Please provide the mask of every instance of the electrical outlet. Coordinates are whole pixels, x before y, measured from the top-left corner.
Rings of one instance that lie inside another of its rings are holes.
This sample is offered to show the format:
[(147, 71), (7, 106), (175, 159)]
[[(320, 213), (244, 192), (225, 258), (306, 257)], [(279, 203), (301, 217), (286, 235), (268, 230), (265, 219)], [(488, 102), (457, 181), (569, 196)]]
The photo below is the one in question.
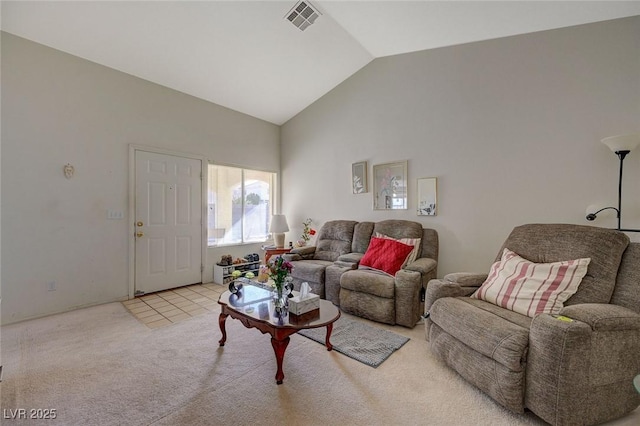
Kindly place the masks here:
[(56, 291), (56, 283), (55, 281), (51, 281), (47, 283), (47, 290), (50, 291)]

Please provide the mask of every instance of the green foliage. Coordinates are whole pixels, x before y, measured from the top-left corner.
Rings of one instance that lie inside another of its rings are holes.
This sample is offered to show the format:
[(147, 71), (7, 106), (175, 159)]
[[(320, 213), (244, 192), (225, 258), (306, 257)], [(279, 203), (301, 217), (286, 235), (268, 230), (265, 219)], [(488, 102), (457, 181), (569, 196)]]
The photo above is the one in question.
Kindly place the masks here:
[(246, 203), (252, 205), (259, 205), (261, 201), (261, 196), (255, 193), (251, 193), (246, 196)]

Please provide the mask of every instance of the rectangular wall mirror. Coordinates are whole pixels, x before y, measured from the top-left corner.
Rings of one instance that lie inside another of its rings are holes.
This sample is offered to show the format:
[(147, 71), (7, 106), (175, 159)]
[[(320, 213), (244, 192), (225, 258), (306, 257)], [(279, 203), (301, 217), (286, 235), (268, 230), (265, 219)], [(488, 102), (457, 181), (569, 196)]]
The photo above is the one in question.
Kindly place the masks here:
[(417, 214), (420, 216), (436, 216), (437, 198), (437, 178), (433, 177), (428, 178), (419, 178), (417, 181), (418, 196), (417, 209)]

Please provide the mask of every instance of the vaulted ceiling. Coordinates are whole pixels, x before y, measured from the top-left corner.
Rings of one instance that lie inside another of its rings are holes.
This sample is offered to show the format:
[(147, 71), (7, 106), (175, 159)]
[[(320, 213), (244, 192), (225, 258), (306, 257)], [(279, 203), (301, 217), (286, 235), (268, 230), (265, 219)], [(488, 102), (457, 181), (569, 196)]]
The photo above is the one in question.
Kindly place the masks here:
[(60, 50), (276, 124), (282, 124), (376, 58), (415, 51), (636, 15), (640, 15), (640, 1), (310, 1), (322, 15), (303, 32), (285, 18), (297, 0), (286, 1), (2, 1), (1, 18), (2, 30)]

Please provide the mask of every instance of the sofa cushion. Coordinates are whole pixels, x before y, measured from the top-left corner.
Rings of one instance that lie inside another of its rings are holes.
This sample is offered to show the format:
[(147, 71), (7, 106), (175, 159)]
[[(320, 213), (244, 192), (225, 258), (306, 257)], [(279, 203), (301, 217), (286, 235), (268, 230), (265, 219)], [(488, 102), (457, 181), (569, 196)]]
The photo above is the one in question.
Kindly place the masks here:
[(341, 255), (351, 252), (351, 248), (355, 226), (357, 222), (344, 220), (328, 221), (323, 225), (319, 232), (316, 244), (316, 249), (314, 255), (314, 259), (319, 260), (323, 260), (333, 262)]
[[(374, 228), (374, 235), (377, 233), (383, 234), (395, 239), (410, 238), (423, 238), (423, 231), (422, 224), (413, 221), (403, 220), (383, 220), (385, 221), (376, 222)], [(417, 258), (422, 256), (422, 244), (417, 254)]]
[(341, 288), (356, 292), (368, 294), (384, 298), (393, 299), (395, 295), (395, 281), (394, 277), (388, 275), (388, 274), (371, 270), (351, 270), (346, 272), (341, 276), (340, 283)]
[(591, 226), (568, 224), (526, 224), (514, 228), (498, 253), (498, 260), (504, 248), (508, 248), (532, 262), (541, 263), (557, 262), (563, 260), (583, 258), (591, 258), (588, 270), (577, 291), (564, 305), (583, 303), (609, 303), (615, 286), (618, 270), (623, 253), (629, 243), (629, 237), (621, 232)]
[(590, 258), (577, 259), (551, 263), (536, 263), (528, 261), (505, 247), (501, 260), (493, 264), (486, 280), (471, 297), (489, 302), (504, 308), (532, 317), (539, 313), (558, 314), (563, 307), (563, 303), (577, 291), (578, 287), (588, 268)]
[(403, 265), (414, 247), (392, 239), (373, 237), (365, 254), (360, 262), (360, 267), (368, 267), (386, 272), (393, 276)]
[(352, 253), (359, 253), (364, 254), (366, 251), (370, 241), (375, 223), (373, 222), (360, 222), (355, 225), (353, 238), (351, 250)]
[(425, 228), (423, 230), (423, 234), (421, 238), (421, 249), (417, 257), (420, 258), (428, 258), (432, 259), (437, 262), (439, 259), (439, 240), (437, 231), (433, 229)]
[[(527, 353), (528, 345), (530, 318), (517, 313), (500, 308), (486, 302), (466, 297), (445, 297), (435, 301), (430, 310), (430, 320), (446, 332), (472, 349), (495, 361), (513, 371), (523, 371)], [(500, 315), (495, 314), (500, 311)]]
[(521, 327), (525, 329), (529, 329), (532, 322), (532, 318), (500, 307), (490, 303), (480, 300), (468, 298), (469, 297), (459, 296), (463, 298), (464, 302), (477, 308), (485, 311)]

